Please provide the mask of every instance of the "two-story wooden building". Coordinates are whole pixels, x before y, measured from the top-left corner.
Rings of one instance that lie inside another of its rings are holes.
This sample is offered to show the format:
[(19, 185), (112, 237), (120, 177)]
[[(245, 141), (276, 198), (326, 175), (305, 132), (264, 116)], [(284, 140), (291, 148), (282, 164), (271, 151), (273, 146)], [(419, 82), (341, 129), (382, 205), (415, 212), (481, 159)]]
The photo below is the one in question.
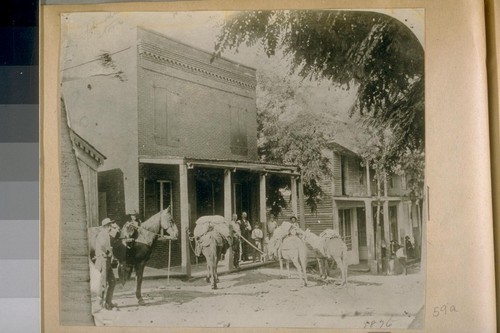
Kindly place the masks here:
[[(421, 232), (421, 224), (418, 204), (410, 200), (406, 186), (407, 182), (406, 178), (393, 174), (388, 180), (386, 186), (381, 186), (382, 191), (379, 199), (376, 191), (377, 187), (374, 178), (374, 172), (364, 164), (360, 155), (351, 150), (336, 143), (331, 143), (330, 149), (324, 153), (330, 158), (334, 176), (330, 179), (324, 179), (320, 185), (324, 192), (323, 196), (315, 212), (305, 211), (305, 227), (318, 234), (325, 229), (330, 228), (338, 229), (348, 248), (348, 264), (366, 263), (373, 272), (377, 272), (376, 248), (385, 245), (388, 251), (392, 239), (400, 244), (404, 244), (405, 236), (409, 236), (420, 248)], [(378, 209), (379, 213), (381, 240), (379, 245), (376, 241), (377, 221), (376, 215)]]
[[(173, 209), (173, 216), (180, 230), (180, 240), (172, 244), (173, 250), (172, 265), (181, 265), (188, 275), (192, 259), (187, 234), (194, 229), (194, 223), (199, 216), (218, 214), (230, 219), (231, 214), (246, 211), (252, 223), (266, 223), (266, 179), (276, 174), (289, 176), (293, 195), (292, 204), (295, 214), (299, 214), (300, 173), (296, 167), (259, 162), (257, 152), (256, 87), (255, 69), (223, 58), (212, 59), (212, 54), (148, 30), (137, 28), (133, 34), (121, 35), (113, 43), (113, 51), (103, 52), (96, 48), (94, 58), (79, 64), (74, 64), (62, 69), (62, 89), (71, 121), (77, 131), (84, 137), (91, 138), (96, 147), (108, 157), (99, 171), (99, 204), (100, 218), (107, 216), (123, 222), (126, 214), (137, 211), (143, 220), (170, 205)], [(151, 264), (158, 268), (167, 264), (165, 245), (161, 241), (152, 254)]]

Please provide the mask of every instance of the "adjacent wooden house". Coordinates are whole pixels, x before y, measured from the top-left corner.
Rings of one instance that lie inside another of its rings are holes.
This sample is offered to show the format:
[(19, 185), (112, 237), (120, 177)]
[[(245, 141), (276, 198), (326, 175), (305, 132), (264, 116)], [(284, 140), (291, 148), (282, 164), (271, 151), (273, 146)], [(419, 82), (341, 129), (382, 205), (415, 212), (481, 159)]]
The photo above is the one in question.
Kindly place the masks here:
[[(315, 212), (305, 211), (305, 227), (318, 234), (325, 229), (330, 228), (338, 229), (348, 248), (348, 264), (366, 263), (373, 272), (377, 272), (376, 247), (385, 246), (389, 252), (390, 240), (394, 240), (403, 245), (407, 235), (420, 247), (421, 231), (421, 224), (418, 203), (412, 202), (408, 195), (408, 190), (406, 186), (406, 178), (396, 175), (392, 175), (387, 182), (386, 191), (377, 196), (374, 172), (364, 165), (361, 156), (351, 150), (336, 143), (331, 143), (329, 150), (325, 152), (332, 162), (333, 175), (332, 179), (324, 179), (320, 184), (324, 194)], [(381, 231), (381, 242), (376, 244), (376, 229)], [(380, 226), (377, 228), (377, 209), (379, 213)]]
[[(62, 195), (61, 202), (61, 219), (60, 238), (61, 242), (60, 253), (61, 257), (60, 274), (60, 303), (60, 321), (66, 325), (93, 325), (94, 321), (91, 311), (91, 303), (87, 228), (93, 217), (88, 214), (89, 201), (94, 198), (89, 192), (96, 194), (96, 189), (89, 188), (85, 183), (92, 183), (92, 179), (96, 179), (97, 171), (93, 167), (99, 165), (102, 155), (95, 150), (86, 149), (88, 143), (81, 141), (79, 136), (75, 134), (69, 125), (64, 101), (62, 101), (61, 114), (61, 191)], [(81, 165), (87, 160), (86, 166)]]

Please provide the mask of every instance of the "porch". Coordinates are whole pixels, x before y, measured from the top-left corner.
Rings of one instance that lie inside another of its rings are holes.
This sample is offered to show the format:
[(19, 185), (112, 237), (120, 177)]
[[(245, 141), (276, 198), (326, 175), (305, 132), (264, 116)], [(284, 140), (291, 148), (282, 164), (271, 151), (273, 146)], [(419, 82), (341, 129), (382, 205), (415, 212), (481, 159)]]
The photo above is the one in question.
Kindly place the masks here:
[[(171, 267), (170, 273), (167, 268), (158, 268), (146, 267), (144, 271), (144, 279), (166, 278), (170, 275), (170, 278), (201, 278), (206, 276), (207, 272), (207, 268), (206, 263), (201, 262), (191, 265), (191, 275), (188, 277), (181, 266)], [(232, 273), (265, 266), (274, 264), (277, 262), (273, 260), (274, 261), (258, 262), (246, 262), (240, 263), (240, 269), (233, 268), (235, 267), (228, 268), (227, 264), (223, 261), (220, 261), (218, 267), (218, 274), (220, 275)]]
[[(230, 222), (232, 214), (237, 213), (240, 218), (242, 212), (247, 212), (248, 217), (253, 226), (258, 223), (265, 234), (268, 211), (266, 198), (274, 177), (284, 177), (288, 180), (291, 191), (291, 207), (294, 214), (301, 215), (303, 211), (302, 187), (298, 167), (248, 161), (195, 159), (191, 158), (157, 157), (140, 157), (139, 162), (139, 198), (140, 214), (144, 220), (168, 206), (172, 206), (173, 218), (179, 229), (180, 235), (179, 240), (171, 243), (171, 276), (176, 275), (192, 276), (205, 268), (204, 263), (200, 268), (190, 248), (189, 236), (192, 235), (198, 217), (209, 215), (222, 215)], [(152, 274), (166, 275), (166, 267), (168, 250), (167, 242), (160, 242), (153, 251), (147, 270), (151, 270)], [(226, 264), (228, 271), (233, 269), (232, 262)], [(228, 258), (233, 255), (228, 253)]]

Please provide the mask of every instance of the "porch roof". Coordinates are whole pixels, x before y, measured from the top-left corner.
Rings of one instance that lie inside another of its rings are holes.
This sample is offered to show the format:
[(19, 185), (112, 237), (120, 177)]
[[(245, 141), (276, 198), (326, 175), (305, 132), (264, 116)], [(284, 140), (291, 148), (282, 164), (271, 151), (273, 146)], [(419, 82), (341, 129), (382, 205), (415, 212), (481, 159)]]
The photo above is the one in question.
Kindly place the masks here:
[(298, 166), (292, 165), (285, 165), (255, 161), (234, 160), (226, 159), (205, 159), (182, 157), (139, 157), (139, 163), (160, 164), (184, 164), (191, 168), (198, 167), (219, 168), (241, 170), (245, 170), (259, 172), (276, 173), (300, 176), (300, 172)]
[(340, 153), (357, 157), (361, 158), (361, 155), (356, 152), (355, 151), (340, 144), (336, 142), (332, 141), (328, 143), (329, 148)]
[[(371, 201), (375, 204), (378, 200), (378, 197), (374, 196), (334, 196), (333, 199), (340, 202), (342, 201), (347, 202), (363, 202), (366, 200)], [(402, 196), (381, 196), (380, 199), (381, 202), (386, 201), (403, 201), (408, 199), (408, 197)]]

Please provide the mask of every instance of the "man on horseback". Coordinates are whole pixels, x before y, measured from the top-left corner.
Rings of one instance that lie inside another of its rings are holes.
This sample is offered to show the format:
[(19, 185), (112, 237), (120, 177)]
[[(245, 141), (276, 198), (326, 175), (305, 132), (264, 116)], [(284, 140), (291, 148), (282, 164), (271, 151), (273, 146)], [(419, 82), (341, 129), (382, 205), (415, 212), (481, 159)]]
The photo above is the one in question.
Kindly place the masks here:
[(110, 218), (106, 218), (101, 222), (102, 228), (97, 236), (95, 253), (96, 259), (96, 267), (101, 273), (99, 290), (100, 306), (108, 310), (118, 306), (112, 302), (113, 294), (116, 281), (112, 268), (111, 263), (113, 255), (113, 249), (111, 243), (113, 237), (113, 239), (117, 236), (118, 229)]
[(134, 213), (130, 214), (130, 220), (126, 222), (123, 226), (122, 231), (122, 238), (123, 244), (128, 248), (126, 249), (130, 249), (138, 235), (138, 233), (137, 229), (139, 228), (140, 224), (137, 218), (135, 211)]
[(121, 282), (123, 286), (128, 279), (129, 281), (133, 268), (133, 258), (135, 254), (134, 245), (137, 238), (139, 234), (138, 229), (140, 226), (140, 222), (137, 218), (137, 214), (135, 211), (129, 215), (129, 219), (123, 226), (121, 230), (121, 237), (122, 243), (124, 247), (124, 251), (120, 257), (122, 261), (118, 269), (118, 273)]

